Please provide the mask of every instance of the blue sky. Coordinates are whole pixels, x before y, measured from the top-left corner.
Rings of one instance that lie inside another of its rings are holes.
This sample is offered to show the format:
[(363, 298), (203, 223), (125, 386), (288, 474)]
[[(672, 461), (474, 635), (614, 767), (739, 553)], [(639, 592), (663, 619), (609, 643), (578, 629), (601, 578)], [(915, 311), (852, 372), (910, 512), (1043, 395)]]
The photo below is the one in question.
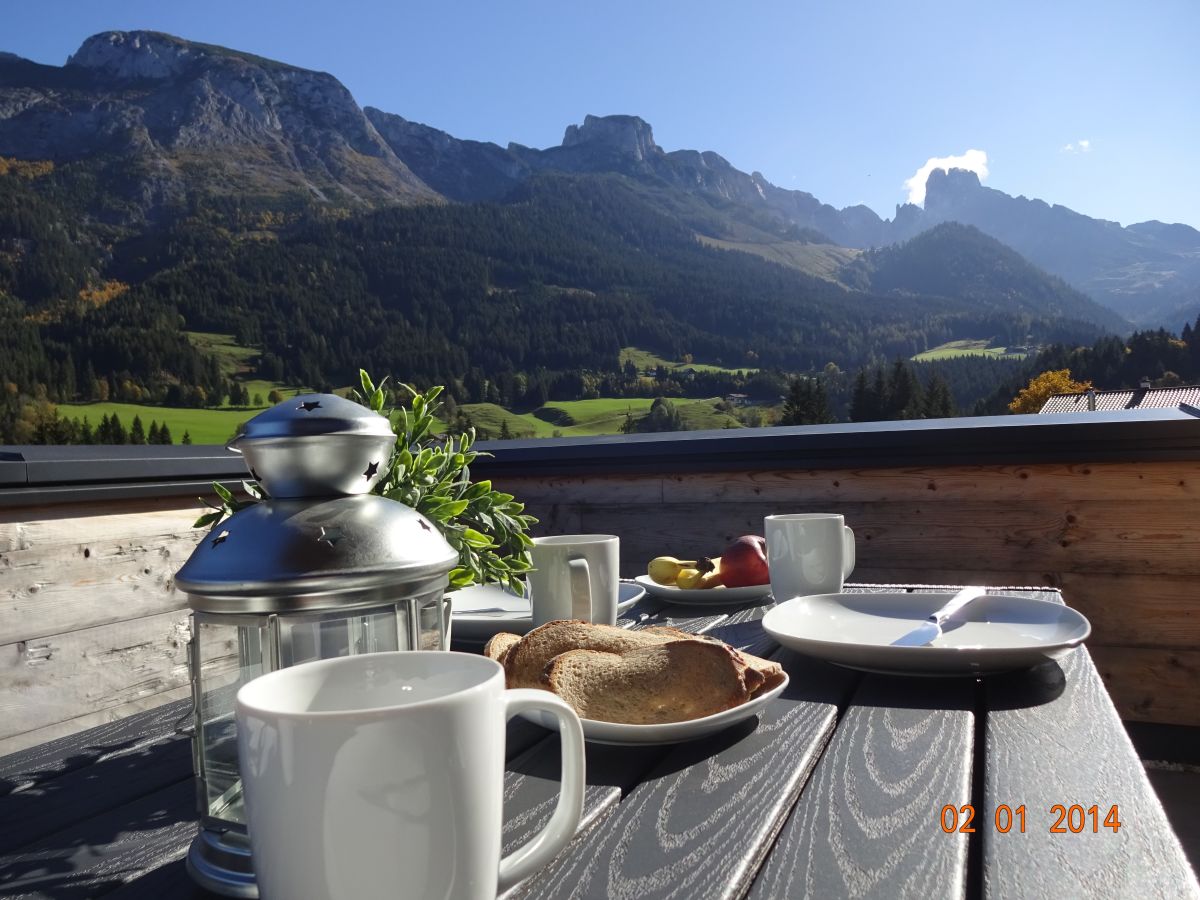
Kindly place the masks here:
[(691, 2), (603, 0), (594, 3), (505, 1), (417, 3), (390, 0), (197, 2), (48, 0), (5, 9), (0, 49), (58, 65), (89, 35), (106, 29), (152, 29), (244, 50), (337, 75), (362, 103), (433, 125), (460, 137), (542, 147), (558, 143), (566, 126), (592, 114), (635, 113), (650, 122), (661, 147), (715, 150), (746, 171), (759, 170), (779, 186), (802, 189), (838, 206), (864, 202), (888, 218), (910, 194), (905, 185), (930, 159), (970, 155), (973, 166), (986, 154), (987, 185), (1127, 224), (1153, 218), (1200, 226), (1200, 179), (1196, 174), (1200, 122), (1200, 2), (1006, 2), (986, 4), (897, 2)]

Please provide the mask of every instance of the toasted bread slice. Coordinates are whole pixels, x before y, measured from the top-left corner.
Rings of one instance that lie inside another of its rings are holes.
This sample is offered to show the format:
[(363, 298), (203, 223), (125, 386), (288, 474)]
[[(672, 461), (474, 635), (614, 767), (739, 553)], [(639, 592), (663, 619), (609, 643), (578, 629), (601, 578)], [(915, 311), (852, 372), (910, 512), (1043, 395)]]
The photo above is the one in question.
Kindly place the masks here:
[(508, 653), (514, 645), (521, 640), (521, 636), (516, 634), (501, 632), (494, 635), (487, 643), (484, 648), (484, 655), (504, 665)]
[(509, 650), (504, 663), (507, 688), (546, 688), (541, 677), (548, 663), (555, 657), (568, 651), (582, 649), (613, 653), (621, 653), (647, 646), (659, 645), (678, 638), (654, 633), (653, 629), (635, 631), (612, 626), (589, 623), (579, 620), (554, 620), (530, 631)]
[[(780, 664), (737, 649), (733, 648), (748, 669), (746, 680), (752, 696), (770, 690), (783, 680), (784, 672)], [(667, 626), (651, 626), (643, 631), (666, 636), (672, 636), (676, 639), (700, 639), (728, 646), (714, 637), (703, 634), (692, 634)]]
[(628, 724), (660, 724), (696, 719), (740, 705), (750, 697), (743, 675), (744, 670), (731, 648), (714, 642), (695, 640), (683, 640), (633, 649), (620, 654), (593, 650), (572, 650), (558, 655), (547, 665), (543, 681), (547, 687), (571, 705), (582, 718)]

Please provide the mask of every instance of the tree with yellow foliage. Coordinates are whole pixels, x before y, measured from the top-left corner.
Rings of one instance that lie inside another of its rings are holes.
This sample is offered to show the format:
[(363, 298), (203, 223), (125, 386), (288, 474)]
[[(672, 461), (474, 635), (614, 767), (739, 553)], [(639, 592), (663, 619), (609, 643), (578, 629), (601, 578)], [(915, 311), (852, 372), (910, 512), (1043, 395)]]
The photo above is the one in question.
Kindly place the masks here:
[(1008, 406), (1010, 412), (1018, 414), (1039, 412), (1050, 396), (1057, 394), (1080, 393), (1092, 387), (1092, 381), (1080, 382), (1073, 380), (1069, 369), (1046, 371), (1031, 379), (1029, 383)]

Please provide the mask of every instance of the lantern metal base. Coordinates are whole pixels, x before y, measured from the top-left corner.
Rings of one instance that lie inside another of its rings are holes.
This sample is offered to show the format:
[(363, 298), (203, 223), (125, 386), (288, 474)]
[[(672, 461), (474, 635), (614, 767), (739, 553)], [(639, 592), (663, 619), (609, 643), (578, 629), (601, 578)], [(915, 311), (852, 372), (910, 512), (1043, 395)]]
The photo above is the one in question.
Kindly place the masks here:
[(228, 897), (257, 900), (259, 894), (251, 862), (250, 845), (247, 836), (231, 831), (222, 832), (202, 827), (189, 849), (185, 867), (193, 880), (206, 889)]

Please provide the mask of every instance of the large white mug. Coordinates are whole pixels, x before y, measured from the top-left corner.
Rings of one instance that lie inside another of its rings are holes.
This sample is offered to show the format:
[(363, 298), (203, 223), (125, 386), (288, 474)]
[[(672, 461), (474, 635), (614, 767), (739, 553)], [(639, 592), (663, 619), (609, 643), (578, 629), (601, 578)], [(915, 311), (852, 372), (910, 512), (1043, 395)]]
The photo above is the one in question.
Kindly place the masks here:
[(846, 578), (855, 566), (855, 541), (853, 531), (844, 525), (844, 517), (839, 514), (813, 513), (772, 515), (765, 517), (764, 524), (771, 588), (776, 602), (782, 602), (797, 596), (841, 592)]
[(595, 623), (612, 625), (616, 623), (619, 587), (619, 538), (613, 535), (579, 534), (535, 538), (530, 550), (533, 569), (528, 576), (533, 625), (537, 626), (558, 619), (580, 619)]
[[(549, 862), (570, 841), (580, 821), (585, 783), (583, 734), (576, 713), (556, 695), (540, 690), (505, 690), (503, 668), (491, 659), (464, 653), (407, 651), (366, 654), (308, 663), (267, 674), (242, 686), (236, 699), (238, 745), (254, 871), (263, 900), (388, 898), (491, 898)], [(557, 718), (562, 742), (562, 783), (559, 801), (546, 827), (525, 846), (500, 859), (506, 718), (528, 709), (547, 710)]]

